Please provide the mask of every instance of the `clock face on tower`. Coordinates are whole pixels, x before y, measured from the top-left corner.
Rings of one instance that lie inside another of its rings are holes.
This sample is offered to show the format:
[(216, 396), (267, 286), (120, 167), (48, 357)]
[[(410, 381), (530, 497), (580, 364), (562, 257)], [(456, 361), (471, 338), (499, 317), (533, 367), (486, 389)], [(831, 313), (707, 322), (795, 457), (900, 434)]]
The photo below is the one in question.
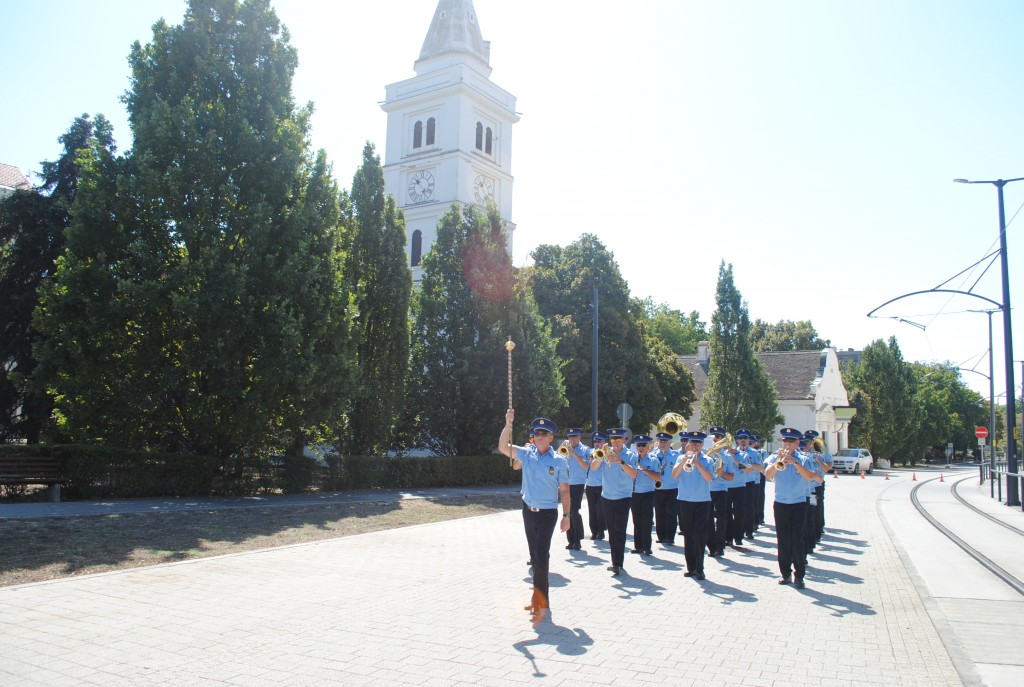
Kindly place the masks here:
[(482, 204), (488, 200), (493, 200), (495, 191), (494, 186), (494, 180), (488, 177), (479, 174), (474, 181), (474, 195), (477, 202)]
[(431, 171), (422, 170), (414, 173), (409, 177), (408, 192), (409, 200), (413, 203), (419, 203), (428, 201), (433, 198), (434, 190), (434, 175)]

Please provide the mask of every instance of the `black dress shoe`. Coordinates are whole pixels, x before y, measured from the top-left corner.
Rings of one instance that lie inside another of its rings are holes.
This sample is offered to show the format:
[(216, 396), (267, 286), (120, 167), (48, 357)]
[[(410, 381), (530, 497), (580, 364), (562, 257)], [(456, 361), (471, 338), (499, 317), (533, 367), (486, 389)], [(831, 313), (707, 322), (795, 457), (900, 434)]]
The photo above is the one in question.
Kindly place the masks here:
[(697, 572), (694, 576), (697, 580), (701, 581), (706, 579), (704, 573), (702, 572)]
[(791, 579), (788, 577), (782, 577), (778, 582), (779, 585), (786, 585), (791, 584)]
[(638, 554), (642, 553), (642, 551), (638, 549), (632, 549), (630, 552), (633, 554)]
[(608, 570), (612, 572), (612, 576), (619, 576), (621, 572), (621, 567), (617, 565), (612, 565), (607, 568)]
[(794, 583), (794, 587), (798, 589), (805, 589), (806, 586), (803, 579), (797, 578)]
[(685, 577), (690, 577), (694, 576), (695, 573), (692, 571), (686, 571), (684, 574)]

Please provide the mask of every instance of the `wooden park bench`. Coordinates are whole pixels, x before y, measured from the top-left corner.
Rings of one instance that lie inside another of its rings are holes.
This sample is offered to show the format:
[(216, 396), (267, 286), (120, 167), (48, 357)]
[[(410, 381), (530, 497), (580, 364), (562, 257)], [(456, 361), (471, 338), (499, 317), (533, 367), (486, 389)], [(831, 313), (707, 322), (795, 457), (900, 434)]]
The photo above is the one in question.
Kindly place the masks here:
[(42, 456), (8, 455), (0, 455), (0, 484), (17, 485), (42, 484), (48, 485), (48, 497), (50, 502), (60, 502), (60, 477), (57, 458)]

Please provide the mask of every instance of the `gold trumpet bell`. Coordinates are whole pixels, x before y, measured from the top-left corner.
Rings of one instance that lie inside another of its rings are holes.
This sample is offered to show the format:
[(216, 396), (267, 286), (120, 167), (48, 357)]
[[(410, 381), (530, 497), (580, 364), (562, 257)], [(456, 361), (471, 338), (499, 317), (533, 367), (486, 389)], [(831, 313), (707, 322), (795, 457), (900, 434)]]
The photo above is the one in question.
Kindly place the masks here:
[(568, 446), (564, 444), (563, 444), (559, 446), (558, 451), (561, 455), (566, 456), (568, 456), (570, 451)]
[(593, 459), (601, 461), (605, 460), (607, 454), (605, 450), (600, 448), (598, 448), (593, 451), (592, 455)]

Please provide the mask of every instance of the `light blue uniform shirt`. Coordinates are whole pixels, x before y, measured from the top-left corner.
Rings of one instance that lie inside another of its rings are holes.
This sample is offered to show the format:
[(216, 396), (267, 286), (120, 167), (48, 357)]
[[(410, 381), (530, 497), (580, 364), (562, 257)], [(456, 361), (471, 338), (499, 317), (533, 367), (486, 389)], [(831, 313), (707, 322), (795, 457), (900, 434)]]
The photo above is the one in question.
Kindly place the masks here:
[[(723, 491), (727, 491), (731, 482), (726, 480), (720, 476), (716, 475), (710, 484), (710, 491), (714, 492)], [(737, 470), (729, 454), (724, 453), (722, 457), (723, 467), (722, 472), (726, 474), (735, 474)], [(714, 465), (714, 458), (709, 458), (712, 462)]]
[[(586, 486), (601, 487), (603, 482), (602, 476), (603, 470), (603, 462), (597, 470), (591, 468), (587, 475)], [(594, 447), (586, 447), (588, 454), (588, 459), (592, 462)]]
[(739, 462), (746, 462), (738, 452), (736, 456), (733, 456), (727, 452), (723, 452), (723, 460), (727, 463), (731, 463), (734, 469), (734, 479), (726, 484), (728, 489), (744, 488), (748, 480), (748, 475), (741, 470), (739, 466)]
[[(758, 451), (749, 447), (746, 449), (738, 449), (736, 458), (740, 462), (750, 465), (761, 464), (763, 460)], [(761, 478), (761, 474), (755, 470), (751, 470), (749, 474), (745, 475), (746, 483), (758, 484)]]
[(522, 499), (528, 506), (541, 509), (554, 509), (558, 507), (559, 499), (559, 484), (568, 482), (568, 467), (564, 458), (551, 448), (543, 454), (539, 454), (534, 446), (528, 447), (517, 447), (516, 457), (521, 462), (522, 480)]
[[(599, 471), (602, 475), (602, 497), (611, 500), (615, 500), (632, 497), (634, 479), (617, 463), (609, 463), (605, 462)], [(635, 468), (636, 457), (632, 452), (624, 448), (620, 453), (621, 459), (631, 466)]]
[[(638, 471), (634, 486), (634, 493), (648, 493), (655, 491), (655, 482), (648, 476), (644, 473)], [(660, 472), (660, 465), (657, 459), (649, 453), (642, 459), (637, 455), (636, 465), (641, 465), (646, 469), (655, 472)]]
[[(786, 469), (775, 473), (774, 481), (775, 485), (775, 501), (782, 504), (792, 504), (806, 502), (807, 494), (807, 485), (814, 484), (803, 478), (791, 464), (787, 464)], [(770, 468), (778, 459), (777, 454), (773, 453), (765, 460), (765, 466)], [(806, 468), (806, 457), (798, 451), (793, 457)]]
[[(707, 481), (695, 466), (692, 472), (681, 470), (677, 483), (678, 487), (677, 501), (706, 502), (711, 500), (710, 492), (711, 482)], [(702, 453), (694, 460), (700, 462), (709, 472), (713, 472), (713, 461)], [(677, 459), (677, 462), (685, 460), (685, 455), (681, 454)]]
[(659, 468), (662, 474), (662, 485), (659, 490), (669, 490), (677, 488), (677, 479), (672, 476), (672, 471), (680, 454), (678, 450), (669, 448), (663, 453), (657, 448), (649, 454), (655, 458), (659, 463)]
[(584, 485), (587, 481), (589, 465), (589, 456), (591, 449), (581, 443), (574, 447), (570, 447), (587, 463), (587, 467), (581, 466), (576, 458), (571, 453), (563, 458), (567, 461), (569, 473), (569, 485)]

